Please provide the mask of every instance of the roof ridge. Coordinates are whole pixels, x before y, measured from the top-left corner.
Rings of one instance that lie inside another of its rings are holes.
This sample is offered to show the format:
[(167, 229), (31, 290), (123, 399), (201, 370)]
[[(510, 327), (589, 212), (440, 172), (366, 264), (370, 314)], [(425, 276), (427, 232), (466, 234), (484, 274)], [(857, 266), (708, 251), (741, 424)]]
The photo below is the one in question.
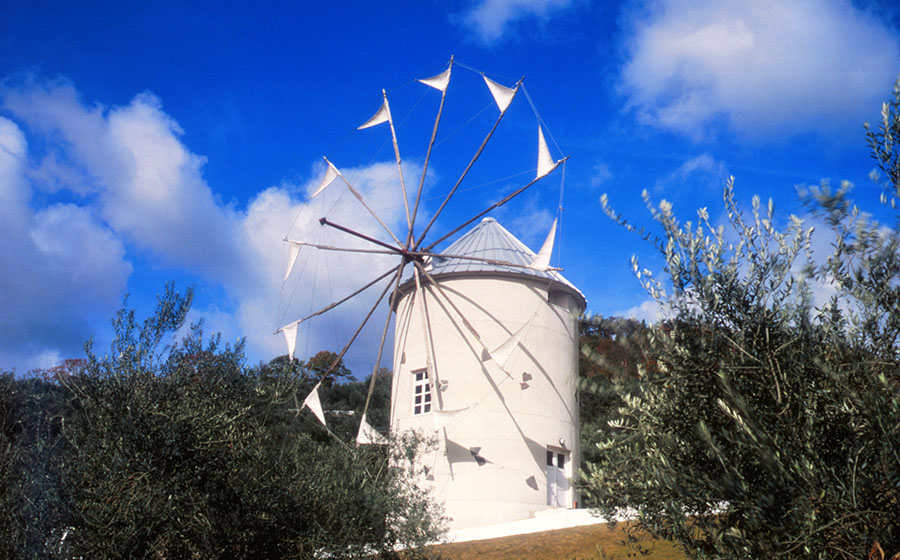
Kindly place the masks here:
[[(436, 253), (430, 262), (430, 274), (434, 276), (449, 274), (480, 273), (487, 274), (496, 273), (541, 279), (562, 284), (584, 297), (582, 293), (556, 270), (540, 270), (529, 267), (536, 257), (536, 253), (492, 217), (484, 217), (480, 223), (468, 231), (445, 249)], [(457, 258), (453, 257), (474, 257), (478, 259)], [(500, 262), (506, 262), (516, 266), (504, 265)]]

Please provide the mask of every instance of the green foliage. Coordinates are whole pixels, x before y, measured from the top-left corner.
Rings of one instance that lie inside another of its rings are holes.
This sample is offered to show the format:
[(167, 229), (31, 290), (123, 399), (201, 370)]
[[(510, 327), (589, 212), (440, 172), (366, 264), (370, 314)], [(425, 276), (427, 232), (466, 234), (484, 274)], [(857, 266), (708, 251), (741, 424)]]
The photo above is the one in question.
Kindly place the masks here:
[[(647, 206), (664, 233), (657, 246), (665, 260), (666, 280), (660, 280), (634, 262), (634, 272), (651, 295), (667, 310), (669, 319), (651, 328), (644, 349), (655, 358), (655, 367), (646, 369), (639, 384), (613, 383), (621, 404), (606, 427), (598, 427), (599, 443), (586, 469), (587, 491), (606, 513), (636, 510), (641, 526), (657, 536), (678, 541), (695, 558), (863, 558), (877, 540), (889, 554), (900, 550), (900, 240), (896, 231), (880, 226), (855, 208), (848, 198), (846, 186), (834, 193), (825, 184), (805, 196), (831, 229), (835, 249), (824, 265), (815, 265), (810, 247), (811, 230), (794, 216), (779, 230), (771, 201), (766, 207), (754, 196), (749, 214), (740, 211), (730, 181), (724, 196), (727, 226), (714, 226), (703, 208), (694, 222), (680, 223), (667, 202)], [(898, 103), (888, 104), (881, 132), (869, 134), (870, 144), (884, 147), (872, 152), (891, 181), (893, 194), (900, 193), (896, 145), (889, 138), (898, 133)], [(831, 300), (815, 302), (813, 293), (831, 292)]]
[[(885, 176), (882, 183), (884, 190), (882, 197), (882, 202), (887, 203), (889, 199), (891, 206), (896, 209), (896, 199), (900, 197), (900, 80), (898, 80), (893, 89), (893, 95), (888, 102), (883, 103), (881, 114), (882, 118), (877, 129), (872, 131), (869, 123), (865, 123), (867, 141), (873, 157), (876, 161), (880, 170)], [(880, 180), (879, 175), (877, 171), (873, 173), (873, 179)]]
[(63, 442), (60, 433), (67, 400), (66, 392), (50, 377), (17, 379), (11, 374), (2, 374), (0, 378), (0, 558), (50, 558), (62, 551), (53, 543), (58, 543), (68, 524), (67, 489), (61, 475), (61, 467), (65, 459)]
[(18, 441), (21, 431), (21, 425), (16, 419), (22, 415), (20, 401), (13, 376), (9, 373), (3, 373), (0, 377), (0, 501), (5, 507), (0, 507), (0, 558), (11, 558), (16, 550), (22, 546), (22, 536), (21, 528), (12, 505), (21, 502), (20, 489), (16, 482), (16, 465), (17, 457), (22, 448)]
[[(579, 363), (579, 406), (580, 410), (582, 463), (595, 463), (601, 459), (602, 453), (597, 445), (605, 439), (608, 422), (616, 417), (618, 409), (624, 404), (621, 394), (637, 387), (646, 369), (654, 367), (652, 359), (647, 354), (645, 341), (650, 329), (642, 322), (625, 318), (595, 316), (589, 319), (583, 319), (580, 324), (580, 345), (583, 356)], [(598, 506), (587, 491), (582, 496), (582, 503), (588, 507)]]
[[(153, 317), (138, 323), (132, 311), (121, 311), (114, 320), (116, 335), (109, 356), (96, 356), (89, 344), (87, 361), (49, 372), (45, 379), (16, 380), (0, 376), (0, 490), (4, 508), (0, 509), (0, 557), (119, 558), (283, 558), (397, 556), (396, 547), (414, 550), (437, 537), (438, 510), (401, 470), (390, 468), (415, 451), (416, 442), (400, 439), (387, 446), (355, 446), (337, 439), (296, 409), (313, 385), (305, 368), (283, 361), (253, 368), (243, 366), (242, 345), (222, 346), (218, 336), (206, 341), (200, 324), (183, 329), (192, 294), (181, 295), (168, 285)], [(354, 406), (365, 400), (367, 385), (347, 382), (322, 392), (325, 405)]]

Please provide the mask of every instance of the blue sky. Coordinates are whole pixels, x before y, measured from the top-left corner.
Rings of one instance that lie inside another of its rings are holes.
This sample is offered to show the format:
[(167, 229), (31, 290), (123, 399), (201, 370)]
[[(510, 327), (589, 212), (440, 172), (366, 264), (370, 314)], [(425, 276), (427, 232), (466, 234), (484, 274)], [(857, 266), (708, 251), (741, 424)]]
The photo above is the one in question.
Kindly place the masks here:
[[(379, 106), (386, 88), (398, 128), (408, 183), (415, 187), (439, 94), (413, 81), (442, 72), (452, 54), (456, 59), (440, 140), (427, 175), (423, 216), (433, 212), (497, 115), (478, 71), (509, 87), (524, 75), (528, 98), (520, 94), (460, 195), (436, 223), (435, 233), (447, 230), (527, 180), (536, 152), (536, 114), (544, 124), (554, 158), (571, 157), (564, 167), (497, 212), (497, 219), (534, 250), (540, 246), (564, 194), (557, 262), (588, 298), (590, 312), (651, 318), (655, 311), (629, 269), (633, 253), (656, 265), (649, 248), (603, 215), (598, 198), (604, 193), (631, 222), (650, 224), (639, 195), (644, 188), (688, 219), (703, 205), (716, 217), (726, 177), (735, 175), (738, 196), (747, 202), (753, 194), (774, 198), (780, 217), (799, 212), (795, 186), (849, 180), (862, 207), (878, 213), (878, 189), (866, 178), (873, 165), (864, 143), (862, 122), (875, 120), (900, 70), (900, 13), (891, 2), (662, 0), (658, 1), (510, 0), (296, 3), (57, 2), (0, 0), (0, 369), (48, 367), (81, 354), (81, 344), (92, 335), (101, 353), (109, 346), (109, 322), (127, 292), (140, 314), (148, 313), (167, 280), (196, 288), (194, 314), (227, 340), (247, 336), (249, 360), (267, 360), (285, 351), (277, 327), (349, 291), (387, 265), (372, 257), (302, 254), (290, 278), (282, 283), (287, 251), (282, 237), (346, 244), (347, 240), (315, 225), (321, 215), (377, 234), (379, 229), (341, 187), (310, 201), (308, 195), (324, 175), (323, 154), (353, 180), (392, 229), (405, 224), (386, 127), (355, 131)], [(369, 295), (299, 332), (298, 355), (338, 348), (372, 300)], [(349, 357), (355, 370), (371, 360), (383, 314)]]

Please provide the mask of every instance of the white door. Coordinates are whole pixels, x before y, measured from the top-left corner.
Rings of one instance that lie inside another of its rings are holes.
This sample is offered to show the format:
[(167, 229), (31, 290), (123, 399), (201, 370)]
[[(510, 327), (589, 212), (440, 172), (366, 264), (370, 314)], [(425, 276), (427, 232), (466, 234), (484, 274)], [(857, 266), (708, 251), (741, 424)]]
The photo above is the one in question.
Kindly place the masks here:
[(548, 449), (547, 452), (547, 489), (548, 493), (547, 502), (551, 507), (568, 507), (568, 498), (569, 482), (566, 474), (566, 470), (568, 462), (568, 454)]

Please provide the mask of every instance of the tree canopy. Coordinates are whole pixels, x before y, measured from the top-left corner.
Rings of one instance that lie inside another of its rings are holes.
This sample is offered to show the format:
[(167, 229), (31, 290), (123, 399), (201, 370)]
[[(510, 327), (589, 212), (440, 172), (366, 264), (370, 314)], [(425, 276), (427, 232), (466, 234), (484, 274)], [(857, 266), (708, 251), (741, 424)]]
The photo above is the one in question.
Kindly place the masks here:
[[(0, 531), (8, 557), (115, 558), (266, 558), (356, 557), (375, 553), (384, 558), (397, 557), (398, 546), (417, 556), (420, 547), (438, 536), (440, 512), (404, 471), (388, 467), (415, 452), (414, 443), (400, 437), (387, 446), (354, 446), (355, 431), (337, 421), (330, 433), (297, 406), (316, 382), (307, 369), (283, 359), (252, 367), (243, 364), (242, 344), (222, 345), (217, 335), (206, 339), (200, 323), (182, 330), (192, 297), (167, 286), (154, 315), (140, 323), (129, 309), (120, 311), (114, 321), (116, 336), (108, 355), (98, 355), (88, 343), (86, 360), (49, 372), (47, 378), (28, 380), (0, 377), (0, 444), (0, 478), (3, 503)], [(323, 389), (324, 408), (353, 414), (365, 399), (367, 384), (351, 381)], [(385, 409), (383, 381), (372, 406)], [(376, 413), (373, 422), (384, 420)]]
[[(658, 277), (634, 261), (635, 276), (667, 312), (667, 319), (651, 327), (643, 344), (654, 365), (638, 364), (639, 383), (613, 380), (618, 406), (605, 426), (596, 426), (595, 445), (585, 469), (586, 492), (606, 513), (636, 511), (641, 526), (655, 535), (680, 542), (693, 558), (862, 558), (877, 543), (890, 555), (900, 550), (900, 233), (876, 222), (852, 204), (847, 184), (834, 191), (826, 183), (804, 194), (804, 201), (834, 237), (833, 253), (825, 259), (812, 251), (812, 229), (795, 215), (782, 222), (771, 204), (754, 197), (748, 210), (740, 207), (731, 180), (724, 191), (725, 225), (717, 224), (703, 208), (693, 221), (680, 222), (666, 201), (655, 204), (645, 195), (649, 211), (663, 233), (655, 243), (664, 260), (665, 276)], [(900, 134), (900, 87), (895, 87), (893, 101), (885, 105), (882, 125), (866, 134), (885, 179), (885, 202), (900, 197), (897, 139)], [(607, 207), (609, 214), (627, 228), (635, 228)]]

